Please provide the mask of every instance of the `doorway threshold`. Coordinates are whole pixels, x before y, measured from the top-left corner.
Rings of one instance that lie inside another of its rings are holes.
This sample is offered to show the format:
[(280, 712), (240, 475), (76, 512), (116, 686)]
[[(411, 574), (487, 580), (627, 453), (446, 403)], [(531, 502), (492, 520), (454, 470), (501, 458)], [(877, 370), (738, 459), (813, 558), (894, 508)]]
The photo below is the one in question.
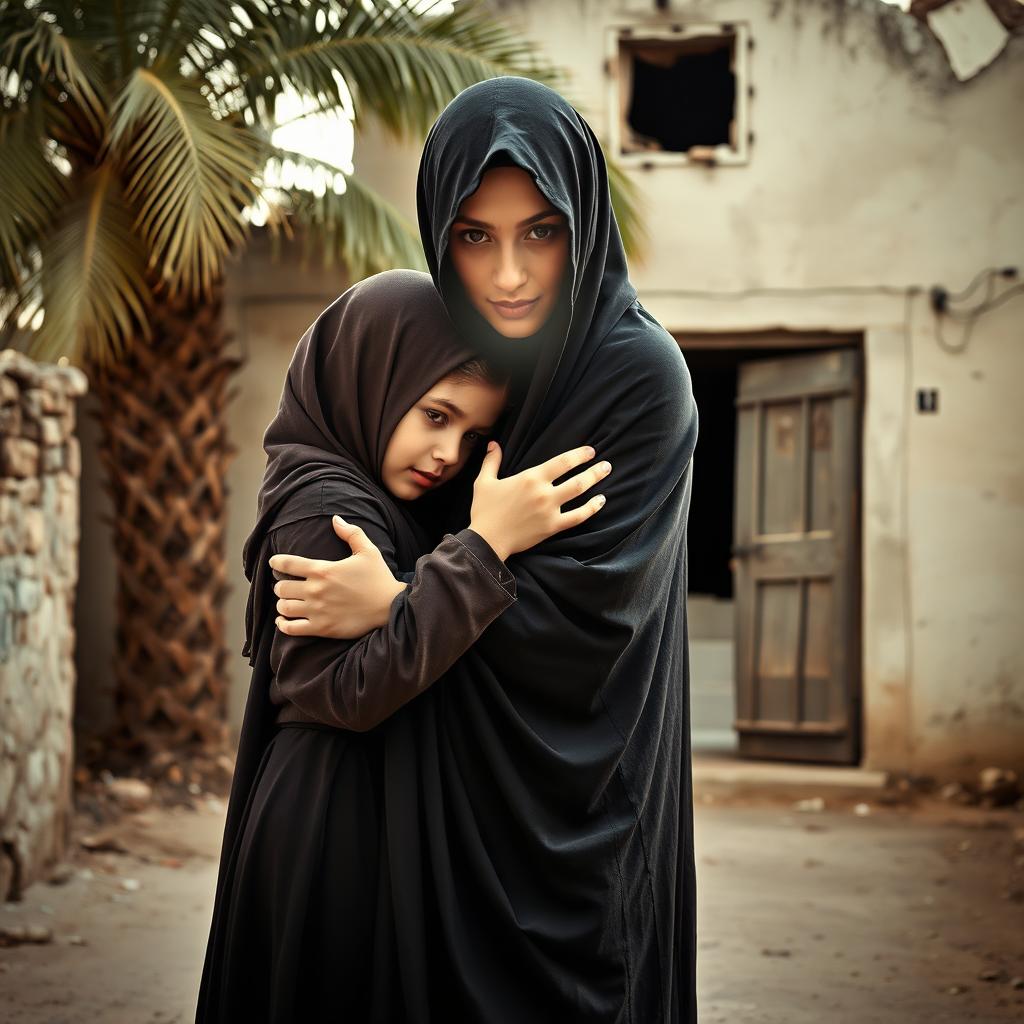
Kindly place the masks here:
[(695, 749), (692, 756), (692, 777), (695, 785), (719, 785), (753, 787), (791, 787), (804, 790), (808, 787), (833, 787), (843, 789), (864, 789), (873, 790), (885, 788), (888, 773), (854, 766), (839, 766), (743, 759), (730, 752)]

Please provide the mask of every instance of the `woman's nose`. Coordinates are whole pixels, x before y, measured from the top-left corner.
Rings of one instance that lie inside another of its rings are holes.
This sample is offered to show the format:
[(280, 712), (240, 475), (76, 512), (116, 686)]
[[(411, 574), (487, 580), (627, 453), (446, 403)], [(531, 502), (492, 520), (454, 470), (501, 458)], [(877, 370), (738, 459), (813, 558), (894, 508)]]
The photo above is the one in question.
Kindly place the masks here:
[(510, 294), (515, 292), (525, 284), (527, 277), (526, 268), (516, 246), (511, 245), (502, 247), (495, 273), (494, 282), (496, 287), (502, 292)]

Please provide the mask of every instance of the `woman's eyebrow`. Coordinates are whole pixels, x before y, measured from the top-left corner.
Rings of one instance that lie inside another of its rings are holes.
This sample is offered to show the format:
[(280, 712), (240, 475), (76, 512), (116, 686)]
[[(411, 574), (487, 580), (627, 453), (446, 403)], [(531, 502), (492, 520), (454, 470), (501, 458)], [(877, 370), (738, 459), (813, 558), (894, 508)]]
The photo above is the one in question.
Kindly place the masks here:
[[(515, 226), (519, 228), (524, 227), (551, 216), (563, 216), (561, 212), (553, 208), (549, 208), (526, 219), (520, 222)], [(483, 229), (493, 230), (494, 225), (485, 222), (457, 214), (454, 223), (460, 223)]]

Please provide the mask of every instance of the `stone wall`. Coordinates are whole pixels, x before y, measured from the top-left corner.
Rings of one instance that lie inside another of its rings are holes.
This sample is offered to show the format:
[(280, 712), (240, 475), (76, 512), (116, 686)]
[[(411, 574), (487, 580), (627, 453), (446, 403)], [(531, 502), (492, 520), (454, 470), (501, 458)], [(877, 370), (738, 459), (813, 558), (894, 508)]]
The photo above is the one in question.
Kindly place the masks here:
[(14, 899), (63, 855), (70, 824), (72, 759), (72, 712), (75, 687), (73, 609), (78, 564), (80, 451), (75, 432), (75, 398), (86, 392), (86, 376), (72, 367), (40, 365), (11, 349), (0, 353), (0, 900)]

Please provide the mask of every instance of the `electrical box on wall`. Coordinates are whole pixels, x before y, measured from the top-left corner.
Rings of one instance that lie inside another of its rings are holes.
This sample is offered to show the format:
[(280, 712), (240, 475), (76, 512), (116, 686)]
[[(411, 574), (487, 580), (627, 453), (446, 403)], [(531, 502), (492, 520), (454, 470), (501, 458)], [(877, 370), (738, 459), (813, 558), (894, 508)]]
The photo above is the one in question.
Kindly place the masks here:
[(938, 413), (938, 390), (933, 388), (922, 388), (916, 390), (916, 408), (919, 413)]

